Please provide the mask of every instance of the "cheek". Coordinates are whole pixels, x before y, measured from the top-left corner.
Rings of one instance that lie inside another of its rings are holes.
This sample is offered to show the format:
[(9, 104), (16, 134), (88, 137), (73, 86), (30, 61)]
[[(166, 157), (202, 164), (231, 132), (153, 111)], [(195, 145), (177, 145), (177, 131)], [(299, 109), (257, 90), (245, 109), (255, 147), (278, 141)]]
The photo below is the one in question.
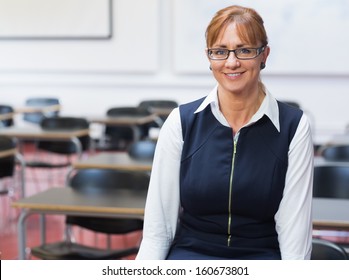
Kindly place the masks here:
[(215, 62), (211, 62), (211, 72), (212, 70), (213, 74), (217, 74), (222, 72), (225, 67), (225, 66), (224, 62), (213, 61)]

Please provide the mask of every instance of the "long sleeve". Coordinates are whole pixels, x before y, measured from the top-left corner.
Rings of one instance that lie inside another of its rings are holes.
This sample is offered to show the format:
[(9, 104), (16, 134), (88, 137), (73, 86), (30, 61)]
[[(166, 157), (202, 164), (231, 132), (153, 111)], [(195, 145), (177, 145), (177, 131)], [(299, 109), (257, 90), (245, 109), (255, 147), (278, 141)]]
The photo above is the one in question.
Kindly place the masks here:
[(286, 176), (286, 182), (282, 200), (275, 218), (276, 222), (276, 229), (278, 233), (282, 259), (310, 259), (312, 239), (312, 197), (313, 175), (313, 145), (310, 127), (307, 117), (303, 114), (295, 135), (290, 145), (289, 154), (289, 164)]
[(146, 202), (143, 234), (143, 238), (141, 244), (136, 260), (148, 260), (165, 259), (167, 255), (176, 231), (180, 203), (179, 194), (179, 180), (180, 160), (183, 143), (179, 112), (178, 107), (170, 114), (161, 129), (157, 143), (153, 164), (148, 193)]

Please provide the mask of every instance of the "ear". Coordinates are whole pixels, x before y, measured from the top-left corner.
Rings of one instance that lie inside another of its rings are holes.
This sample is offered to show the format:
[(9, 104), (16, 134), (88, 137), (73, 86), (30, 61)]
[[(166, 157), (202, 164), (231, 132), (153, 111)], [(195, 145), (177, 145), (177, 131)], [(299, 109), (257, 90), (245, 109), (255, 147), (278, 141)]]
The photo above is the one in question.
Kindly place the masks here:
[(263, 64), (266, 64), (267, 59), (270, 53), (270, 47), (268, 46), (267, 45), (263, 53), (262, 54), (263, 59), (261, 60), (265, 63)]

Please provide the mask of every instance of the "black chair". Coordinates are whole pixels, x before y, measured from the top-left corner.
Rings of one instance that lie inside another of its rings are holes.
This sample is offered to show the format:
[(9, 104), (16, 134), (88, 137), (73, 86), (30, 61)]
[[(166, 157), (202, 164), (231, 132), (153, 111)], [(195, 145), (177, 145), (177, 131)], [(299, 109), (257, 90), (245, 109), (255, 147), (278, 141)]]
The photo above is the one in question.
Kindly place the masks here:
[[(156, 112), (156, 109), (166, 109), (170, 110), (175, 108), (179, 105), (177, 101), (173, 100), (168, 100), (155, 99), (151, 100), (144, 100), (139, 103), (138, 107), (148, 111), (149, 113), (153, 113)], [(157, 128), (161, 127), (164, 122), (167, 118), (168, 117), (168, 113), (164, 114), (159, 114), (159, 116), (158, 120), (151, 123), (147, 125), (147, 137), (149, 134), (149, 130), (154, 127)]]
[[(76, 174), (72, 176), (69, 185), (77, 192), (92, 196), (105, 195), (114, 196), (117, 189), (126, 192), (147, 192), (149, 181), (149, 174), (108, 169), (79, 169)], [(31, 254), (36, 257), (42, 259), (61, 259), (70, 260), (77, 259), (81, 260), (86, 259), (100, 260), (111, 259), (121, 259), (136, 254), (139, 248), (139, 244), (126, 249), (113, 249), (110, 242), (108, 248), (95, 247), (89, 246), (73, 241), (71, 234), (72, 230), (68, 230), (65, 240), (53, 243), (45, 244), (31, 249)], [(75, 216), (66, 216), (66, 224), (68, 229), (74, 227), (91, 230), (96, 233), (101, 233), (109, 235), (123, 235), (133, 232), (143, 230), (143, 220), (135, 218), (110, 218)]]
[(155, 142), (151, 140), (141, 140), (135, 142), (131, 144), (127, 152), (130, 156), (131, 157), (140, 160), (153, 160), (154, 155), (156, 146), (156, 142)]
[[(99, 141), (104, 144), (97, 145), (97, 150), (121, 150), (125, 151), (128, 147), (135, 139), (134, 131), (132, 127), (127, 125), (106, 125), (103, 137), (103, 141)], [(110, 117), (114, 117), (123, 116), (127, 117), (130, 116), (141, 116), (141, 117), (150, 115), (147, 110), (141, 109), (137, 107), (114, 107), (107, 110), (106, 115)], [(143, 125), (139, 125), (138, 128), (140, 131), (140, 139), (144, 138), (147, 134), (147, 127)]]
[[(36, 154), (35, 158), (26, 162), (26, 167), (34, 169), (39, 168), (49, 169), (62, 168), (66, 168), (71, 166), (73, 156), (79, 156), (79, 151), (75, 143), (71, 141), (52, 140), (48, 141), (41, 140), (36, 142)], [(57, 117), (43, 118), (40, 124), (41, 129), (53, 131), (68, 130), (89, 129), (89, 122), (85, 118), (71, 117), (61, 117)], [(89, 150), (90, 146), (90, 135), (78, 137), (81, 147), (81, 152), (85, 152)], [(37, 183), (38, 185), (38, 181), (36, 178)]]
[[(1, 157), (0, 158), (0, 180), (4, 179), (9, 177), (12, 178), (14, 174), (16, 164), (15, 161), (15, 154), (7, 156)], [(11, 138), (4, 136), (0, 136), (0, 153), (11, 149), (14, 149), (16, 146), (14, 142)], [(9, 193), (9, 188), (4, 186), (4, 187), (0, 189), (0, 195), (5, 195)]]
[(319, 166), (314, 166), (314, 175), (313, 196), (323, 198), (332, 198), (349, 199), (349, 166), (341, 165), (323, 165)]
[[(313, 197), (320, 198), (343, 199), (349, 199), (349, 165), (320, 165), (314, 167), (313, 192)], [(323, 235), (329, 235), (336, 237), (343, 236), (347, 231), (341, 228), (339, 228), (320, 226), (322, 227), (314, 228), (318, 232), (317, 235), (321, 237)], [(345, 249), (349, 249), (349, 244), (337, 241), (336, 243), (342, 245)]]
[[(0, 105), (0, 116), (9, 114), (10, 115), (14, 113), (13, 107), (8, 105)], [(6, 127), (13, 126), (14, 123), (13, 116), (8, 117), (10, 118), (0, 119), (0, 128), (2, 127)]]
[[(16, 168), (16, 164), (19, 163), (20, 165), (20, 183), (21, 187), (19, 196), (20, 195), (21, 197), (25, 196), (25, 166), (24, 161), (21, 155), (15, 151), (12, 153), (6, 153), (9, 151), (13, 151), (17, 147), (16, 143), (12, 138), (5, 136), (0, 136), (0, 184), (1, 186), (0, 191), (0, 195), (6, 195), (8, 194), (10, 198), (13, 198), (19, 190), (16, 188), (17, 184), (16, 179), (16, 174), (18, 170)], [(10, 181), (12, 182), (8, 182), (8, 178)]]
[(337, 244), (333, 243), (333, 242), (321, 239), (315, 239), (315, 237), (312, 241), (312, 247), (311, 260), (348, 260), (348, 256), (346, 252), (342, 247)]
[[(144, 100), (139, 103), (138, 107), (146, 110), (150, 113), (151, 113), (155, 112), (152, 110), (157, 109), (173, 109), (177, 107), (178, 107), (178, 102), (173, 100), (167, 100), (156, 99), (152, 100)], [(166, 116), (161, 116), (161, 117), (164, 121), (166, 118)]]
[(321, 155), (325, 160), (330, 161), (344, 162), (348, 162), (349, 164), (349, 145), (327, 145), (320, 147), (320, 148), (318, 152), (320, 157)]
[[(59, 108), (55, 108), (57, 109), (47, 111), (39, 112), (25, 112), (23, 115), (23, 119), (28, 122), (36, 124), (40, 124), (42, 120), (46, 117), (53, 117), (58, 116), (60, 111)], [(28, 107), (38, 107), (38, 108), (56, 105), (60, 105), (59, 99), (51, 97), (37, 97), (33, 98), (28, 98), (24, 104)]]

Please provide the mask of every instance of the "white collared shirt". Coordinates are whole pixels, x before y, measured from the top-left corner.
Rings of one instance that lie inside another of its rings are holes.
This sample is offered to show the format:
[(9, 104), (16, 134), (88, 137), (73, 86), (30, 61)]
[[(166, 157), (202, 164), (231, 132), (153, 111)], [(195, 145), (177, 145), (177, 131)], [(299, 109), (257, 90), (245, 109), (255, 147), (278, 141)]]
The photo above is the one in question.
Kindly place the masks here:
[[(181, 123), (179, 109), (175, 108), (165, 122), (160, 132), (155, 153), (145, 210), (145, 216), (142, 242), (136, 259), (165, 259), (173, 240), (176, 230), (180, 205), (179, 182), (179, 174), (182, 148), (183, 144)], [(313, 145), (308, 117), (304, 113), (289, 147), (289, 162), (282, 200), (275, 218), (282, 259), (310, 259), (312, 238), (312, 218), (311, 214), (312, 204), (313, 160)], [(278, 131), (280, 131), (278, 106), (275, 98), (268, 91), (259, 109), (245, 126), (251, 125), (266, 114)], [(201, 111), (210, 105), (213, 114), (221, 124), (229, 127), (228, 123), (219, 109), (217, 91), (216, 86), (198, 108), (195, 113)], [(240, 136), (238, 131), (234, 137)]]

